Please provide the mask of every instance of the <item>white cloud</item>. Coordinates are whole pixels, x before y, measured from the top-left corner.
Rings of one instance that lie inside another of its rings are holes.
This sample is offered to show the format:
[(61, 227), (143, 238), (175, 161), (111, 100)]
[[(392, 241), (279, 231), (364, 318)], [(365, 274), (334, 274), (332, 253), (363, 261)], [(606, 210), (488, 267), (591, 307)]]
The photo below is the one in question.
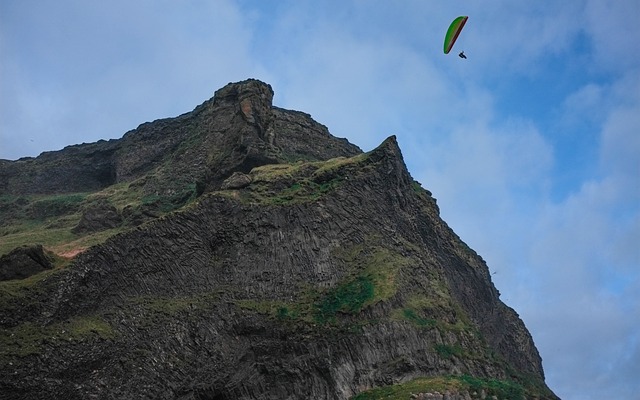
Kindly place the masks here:
[(630, 68), (638, 68), (640, 61), (640, 49), (637, 45), (640, 41), (640, 26), (637, 22), (640, 11), (640, 2), (633, 0), (610, 1), (606, 0), (587, 0), (585, 10), (585, 29), (590, 37), (594, 47), (594, 60), (598, 66), (615, 72), (624, 71)]
[[(600, 133), (600, 158), (592, 161), (598, 166), (596, 174), (583, 182), (579, 190), (559, 202), (548, 202), (538, 216), (528, 261), (537, 274), (536, 283), (545, 293), (544, 298), (529, 298), (518, 308), (526, 317), (540, 349), (546, 355), (550, 383), (561, 397), (593, 399), (605, 397), (624, 398), (640, 391), (640, 386), (627, 368), (637, 372), (639, 363), (637, 327), (640, 323), (640, 301), (637, 290), (640, 285), (640, 248), (640, 190), (638, 180), (640, 169), (640, 142), (637, 137), (640, 111), (637, 92), (627, 92), (629, 79), (625, 78), (613, 84), (608, 96), (582, 96), (597, 93), (590, 87), (579, 94), (588, 102), (577, 102), (591, 108), (601, 107), (604, 121)], [(581, 394), (574, 388), (581, 388)]]
[(590, 82), (580, 88), (566, 97), (562, 105), (561, 110), (560, 133), (562, 134), (566, 130), (572, 131), (577, 127), (583, 135), (585, 129), (592, 129), (601, 125), (608, 109), (610, 105), (607, 104), (611, 89), (600, 84)]
[[(602, 138), (602, 168), (617, 175), (622, 175), (626, 178), (637, 179), (640, 175), (640, 135), (638, 134), (640, 125), (640, 102), (633, 107), (624, 107), (614, 110), (605, 122)], [(631, 200), (640, 200), (640, 183), (635, 185), (631, 184), (628, 188), (635, 188), (634, 195)]]
[(229, 82), (257, 75), (266, 75), (259, 62), (251, 58), (250, 45), (253, 34), (235, 5), (226, 1), (218, 1), (214, 4), (180, 4), (148, 1), (99, 3), (75, 2), (61, 6), (58, 2), (44, 3), (35, 8), (26, 3), (7, 7), (2, 23), (2, 92), (3, 102), (0, 111), (1, 158), (10, 158), (38, 154), (33, 152), (23, 153), (26, 133), (38, 140), (38, 150), (53, 150), (71, 144), (119, 137), (142, 122), (182, 114), (213, 95), (213, 91)]

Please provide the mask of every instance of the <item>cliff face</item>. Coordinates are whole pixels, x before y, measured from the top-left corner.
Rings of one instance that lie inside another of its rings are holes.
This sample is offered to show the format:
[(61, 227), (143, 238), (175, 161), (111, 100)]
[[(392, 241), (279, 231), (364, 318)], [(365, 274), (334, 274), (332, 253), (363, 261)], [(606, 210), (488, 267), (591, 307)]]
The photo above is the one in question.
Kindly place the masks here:
[[(503, 394), (531, 398), (556, 398), (546, 387), (540, 358), (527, 329), (514, 311), (501, 302), (483, 260), (457, 237), (440, 217), (435, 200), (409, 174), (394, 136), (367, 154), (332, 136), (305, 114), (267, 107), (273, 94), (270, 87), (254, 80), (227, 86), (191, 113), (156, 125), (175, 132), (188, 120), (209, 126), (209, 131), (194, 127), (195, 135), (182, 139), (199, 145), (175, 144), (173, 153), (145, 149), (145, 125), (116, 143), (110, 142), (116, 179), (131, 179), (154, 162), (127, 159), (125, 142), (139, 141), (139, 160), (171, 159), (175, 169), (154, 174), (153, 183), (158, 188), (171, 173), (192, 174), (205, 183), (204, 194), (183, 208), (120, 233), (78, 255), (70, 266), (40, 273), (25, 280), (3, 282), (0, 303), (0, 391), (11, 398), (286, 399), (345, 399), (358, 395), (378, 398), (366, 390), (398, 383), (423, 382), (426, 389), (445, 387), (453, 395), (468, 396), (474, 384), (491, 394), (491, 383), (500, 382)], [(220, 155), (202, 161), (206, 154)], [(232, 151), (220, 152), (215, 145)]]

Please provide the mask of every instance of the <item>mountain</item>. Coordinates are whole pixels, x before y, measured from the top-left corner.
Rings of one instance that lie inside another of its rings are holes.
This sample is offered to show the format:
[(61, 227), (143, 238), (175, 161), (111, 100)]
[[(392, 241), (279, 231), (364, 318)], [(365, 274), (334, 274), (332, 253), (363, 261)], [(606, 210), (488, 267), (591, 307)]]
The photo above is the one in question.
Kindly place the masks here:
[(501, 302), (484, 260), (471, 249), (441, 220), (435, 198), (410, 176), (394, 136), (367, 154), (345, 140), (336, 138), (307, 114), (273, 107), (271, 86), (254, 79), (227, 85), (190, 113), (141, 125), (121, 139), (74, 146), (32, 158), (0, 162), (0, 215), (5, 222), (0, 241), (0, 364), (0, 392), (9, 399), (288, 399), (467, 398), (558, 399), (545, 384), (540, 356), (527, 329), (515, 311)]

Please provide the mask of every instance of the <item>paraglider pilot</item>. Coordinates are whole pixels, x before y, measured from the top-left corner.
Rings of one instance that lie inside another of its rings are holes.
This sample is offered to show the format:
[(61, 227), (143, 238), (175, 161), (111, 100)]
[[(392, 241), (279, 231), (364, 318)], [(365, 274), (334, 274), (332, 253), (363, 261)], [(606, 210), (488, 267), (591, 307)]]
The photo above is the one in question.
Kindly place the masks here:
[(462, 51), (459, 53), (459, 57), (465, 59), (467, 59), (466, 54), (465, 56), (464, 51)]

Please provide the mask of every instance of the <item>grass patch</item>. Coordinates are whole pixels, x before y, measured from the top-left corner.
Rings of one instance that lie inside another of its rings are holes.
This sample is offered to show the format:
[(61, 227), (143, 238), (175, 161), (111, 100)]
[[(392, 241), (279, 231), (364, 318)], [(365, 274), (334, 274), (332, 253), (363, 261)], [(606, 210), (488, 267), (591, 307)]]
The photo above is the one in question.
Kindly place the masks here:
[(271, 205), (283, 205), (315, 201), (321, 198), (339, 186), (342, 180), (341, 178), (337, 177), (329, 181), (318, 183), (305, 178), (295, 182), (281, 190), (274, 189), (274, 185), (255, 182), (250, 186), (250, 192), (244, 192), (245, 196), (245, 201)]
[(339, 249), (334, 252), (334, 256), (341, 260), (352, 273), (351, 277), (346, 279), (335, 287), (321, 294), (315, 305), (315, 318), (318, 323), (332, 323), (336, 321), (336, 317), (341, 314), (357, 314), (364, 308), (375, 303), (388, 300), (397, 292), (397, 272), (411, 260), (382, 246), (378, 247), (359, 245), (347, 248)]
[(340, 157), (325, 161), (315, 162), (299, 162), (292, 164), (270, 164), (254, 168), (250, 173), (252, 182), (247, 191), (243, 191), (243, 200), (249, 202), (256, 202), (261, 204), (282, 205), (294, 203), (316, 201), (330, 192), (338, 188), (348, 174), (344, 168), (350, 165), (361, 162), (368, 157), (364, 154), (349, 158)]
[(298, 175), (300, 175), (300, 170), (305, 166), (315, 164), (313, 163), (304, 163), (301, 162), (293, 164), (269, 164), (253, 168), (250, 173), (252, 181), (270, 183), (276, 181), (288, 179), (295, 180)]
[(443, 358), (449, 359), (455, 356), (460, 357), (465, 353), (462, 347), (458, 345), (436, 344), (434, 347), (437, 353)]
[(39, 243), (48, 247), (52, 245), (75, 239), (75, 235), (70, 230), (80, 219), (80, 210), (88, 195), (83, 193), (61, 195), (41, 196), (20, 196), (16, 197), (4, 195), (0, 200), (0, 218), (3, 222), (0, 232), (0, 254), (5, 254), (19, 246)]
[(351, 398), (351, 400), (377, 400), (381, 399), (404, 400), (410, 399), (412, 394), (424, 393), (437, 391), (441, 393), (445, 391), (458, 391), (463, 389), (463, 383), (459, 381), (451, 379), (447, 377), (431, 377), (429, 378), (418, 378), (405, 383), (393, 385), (372, 389), (361, 393)]
[(405, 308), (401, 310), (401, 318), (410, 322), (415, 326), (421, 328), (432, 328), (437, 325), (437, 321), (433, 319), (429, 319), (421, 317), (418, 312), (413, 309), (409, 308)]
[(93, 233), (85, 236), (79, 237), (75, 236), (69, 240), (53, 243), (50, 248), (54, 252), (58, 254), (64, 254), (76, 250), (84, 250), (95, 245), (102, 244), (112, 237), (127, 230), (123, 227), (118, 227)]
[(338, 179), (328, 182), (322, 184), (318, 184), (312, 181), (306, 179), (295, 183), (273, 196), (266, 199), (266, 202), (272, 204), (281, 205), (299, 202), (303, 202), (316, 201), (329, 192), (338, 185), (339, 181)]
[(182, 186), (179, 190), (176, 190), (167, 195), (150, 194), (142, 197), (140, 200), (141, 207), (150, 207), (159, 211), (160, 213), (165, 214), (178, 209), (195, 199), (197, 196), (196, 182)]
[(27, 213), (29, 218), (39, 220), (74, 213), (78, 211), (86, 198), (87, 194), (83, 193), (78, 194), (69, 194), (45, 197), (34, 201), (28, 206)]
[(491, 379), (492, 378), (486, 379), (476, 378), (469, 375), (464, 375), (456, 379), (459, 379), (467, 386), (469, 390), (478, 392), (484, 390), (490, 395), (496, 396), (500, 399), (508, 399), (519, 400), (524, 398), (525, 394), (525, 390), (523, 386), (516, 382), (503, 380)]
[(174, 320), (176, 315), (186, 312), (197, 312), (209, 309), (219, 300), (219, 292), (208, 292), (191, 296), (140, 296), (129, 299), (130, 304), (129, 311), (135, 314), (134, 320), (141, 326), (146, 327), (152, 327), (164, 322)]
[(85, 316), (71, 319), (67, 321), (46, 326), (41, 326), (30, 322), (26, 322), (9, 329), (0, 329), (0, 359), (8, 357), (22, 357), (34, 354), (39, 354), (45, 344), (52, 342), (61, 341), (78, 342), (93, 338), (110, 339), (114, 338), (116, 334), (110, 324), (98, 316)]
[(489, 396), (495, 396), (499, 399), (504, 400), (522, 400), (528, 395), (535, 396), (547, 393), (541, 393), (532, 387), (530, 391), (517, 382), (506, 380), (478, 378), (467, 375), (460, 376), (430, 377), (418, 378), (404, 383), (377, 388), (366, 391), (352, 397), (351, 400), (403, 400), (410, 399), (412, 395), (416, 395), (422, 393), (432, 393), (437, 392), (442, 393), (446, 391), (454, 393), (474, 392), (479, 393), (483, 390)]
[(353, 157), (340, 157), (334, 158), (323, 162), (315, 163), (319, 167), (313, 172), (313, 177), (317, 180), (322, 180), (322, 177), (335, 175), (339, 170), (345, 167), (360, 163), (368, 159), (368, 155), (364, 153)]
[(357, 276), (354, 280), (346, 282), (327, 292), (315, 305), (315, 313), (314, 317), (317, 322), (323, 324), (336, 322), (337, 313), (356, 314), (360, 312), (364, 306), (370, 304), (374, 298), (374, 283), (370, 276)]
[(156, 215), (160, 216), (180, 208), (196, 198), (196, 187), (195, 183), (181, 185), (178, 189), (165, 196), (151, 195), (143, 196), (141, 186), (143, 179), (130, 183), (119, 183), (93, 193), (80, 193), (45, 196), (0, 196), (0, 218), (4, 223), (0, 230), (0, 255), (5, 254), (19, 246), (39, 243), (60, 254), (77, 249), (83, 249), (104, 242), (107, 238), (125, 230), (126, 226), (80, 236), (70, 231), (80, 222), (82, 208), (96, 202), (104, 200), (112, 204), (121, 212), (128, 207), (140, 213), (140, 209), (156, 211)]
[(32, 301), (40, 302), (40, 295), (44, 293), (49, 289), (46, 285), (47, 278), (63, 270), (62, 265), (57, 268), (46, 270), (23, 279), (17, 279), (2, 281), (0, 283), (0, 308), (6, 312), (14, 305), (20, 303), (21, 305)]
[(5, 223), (13, 221), (14, 223), (25, 220), (45, 221), (48, 218), (71, 214), (78, 212), (82, 204), (87, 197), (87, 193), (71, 193), (73, 194), (51, 195), (44, 195), (16, 196), (4, 195), (0, 196), (0, 217)]
[[(238, 300), (234, 303), (240, 307), (273, 317), (278, 319), (328, 327), (342, 324), (342, 317), (357, 315), (365, 308), (381, 301), (385, 301), (392, 297), (397, 292), (396, 275), (399, 270), (408, 260), (386, 248), (378, 247), (365, 253), (362, 246), (345, 249), (340, 249), (335, 256), (340, 258), (351, 272), (334, 287), (320, 290), (314, 286), (301, 290), (299, 298), (294, 301), (266, 300)], [(350, 319), (347, 325), (358, 324)]]
[(121, 210), (128, 206), (137, 206), (141, 203), (142, 193), (140, 186), (138, 185), (139, 181), (132, 182), (124, 182), (115, 184), (95, 193), (91, 194), (87, 197), (87, 201), (93, 201), (105, 199), (119, 210)]
[(43, 223), (28, 223), (16, 226), (16, 231), (0, 237), (0, 254), (4, 254), (8, 253), (15, 248), (23, 245), (34, 244), (43, 244), (46, 248), (51, 248), (61, 244), (70, 242), (75, 240), (78, 237), (70, 231), (70, 228), (47, 228), (47, 225)]

